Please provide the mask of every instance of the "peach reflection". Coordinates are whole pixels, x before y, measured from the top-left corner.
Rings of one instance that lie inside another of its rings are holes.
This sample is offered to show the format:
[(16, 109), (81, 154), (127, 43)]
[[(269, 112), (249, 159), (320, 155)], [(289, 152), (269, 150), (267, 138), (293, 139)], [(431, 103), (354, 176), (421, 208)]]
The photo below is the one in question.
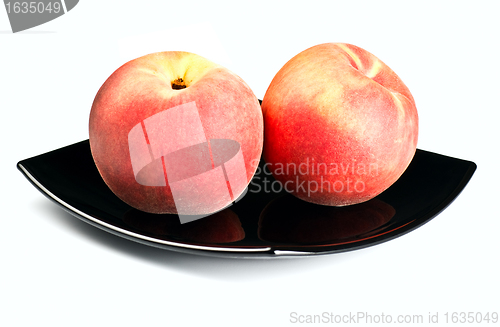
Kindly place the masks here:
[(258, 233), (260, 240), (271, 242), (305, 244), (329, 243), (333, 244), (355, 239), (388, 223), (395, 214), (395, 209), (390, 205), (378, 199), (373, 199), (366, 202), (354, 205), (341, 207), (322, 206), (303, 201), (290, 195), (286, 195), (270, 202), (262, 212), (260, 216)]
[(179, 220), (179, 216), (174, 214), (154, 214), (148, 213), (134, 209), (130, 209), (123, 217), (123, 221), (134, 230), (154, 236), (161, 237), (166, 236), (172, 240), (189, 241), (200, 243), (229, 243), (238, 241), (244, 239), (245, 233), (241, 225), (241, 221), (236, 213), (229, 209), (225, 209), (204, 218), (183, 224)]

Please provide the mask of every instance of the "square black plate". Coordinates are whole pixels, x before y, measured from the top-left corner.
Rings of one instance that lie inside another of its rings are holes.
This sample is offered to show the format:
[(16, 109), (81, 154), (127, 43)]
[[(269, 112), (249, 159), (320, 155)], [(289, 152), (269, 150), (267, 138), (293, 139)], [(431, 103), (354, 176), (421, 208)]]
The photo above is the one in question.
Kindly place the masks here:
[(345, 207), (328, 207), (306, 203), (285, 192), (263, 192), (263, 183), (266, 178), (269, 186), (274, 180), (262, 170), (254, 177), (245, 196), (240, 200), (221, 212), (193, 222), (181, 225), (177, 215), (157, 215), (145, 213), (132, 208), (115, 196), (105, 184), (98, 172), (91, 155), (89, 141), (85, 140), (53, 151), (20, 161), (17, 167), (37, 189), (70, 213), (88, 223), (116, 235), (145, 244), (170, 250), (213, 256), (245, 258), (270, 258), (338, 253), (376, 245), (403, 235), (423, 225), (441, 212), (458, 196), (472, 176), (476, 168), (475, 163), (418, 149), (409, 167), (396, 183), (374, 199), (361, 204)]

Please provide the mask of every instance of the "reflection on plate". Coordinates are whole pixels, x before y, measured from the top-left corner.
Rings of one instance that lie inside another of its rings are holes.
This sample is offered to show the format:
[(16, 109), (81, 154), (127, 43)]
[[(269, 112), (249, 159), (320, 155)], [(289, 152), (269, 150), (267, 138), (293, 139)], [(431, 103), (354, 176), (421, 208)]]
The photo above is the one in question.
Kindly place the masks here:
[(363, 239), (370, 238), (382, 225), (386, 230), (389, 223), (394, 226), (395, 220), (391, 221), (395, 214), (395, 209), (390, 205), (378, 199), (374, 199), (355, 205), (340, 207), (320, 206), (302, 201), (291, 195), (286, 195), (270, 202), (262, 212), (259, 222), (258, 234), (261, 240), (270, 242), (303, 245), (336, 245), (349, 242), (357, 242)]
[(423, 225), (437, 215), (453, 201), (467, 184), (477, 167), (473, 162), (449, 157), (418, 149), (409, 167), (395, 184), (371, 201), (347, 207), (327, 207), (304, 202), (284, 192), (264, 192), (264, 182), (273, 182), (272, 177), (262, 169), (253, 179), (245, 196), (228, 208), (213, 215), (187, 224), (180, 224), (178, 215), (157, 215), (145, 213), (132, 208), (116, 197), (104, 183), (96, 168), (91, 155), (89, 141), (81, 142), (34, 157), (20, 161), (17, 167), (36, 188), (67, 211), (86, 222), (111, 233), (148, 245), (176, 251), (205, 255), (244, 258), (269, 258), (337, 253), (371, 246), (396, 238)]
[(146, 234), (155, 237), (165, 237), (179, 240), (180, 241), (189, 241), (208, 244), (218, 244), (236, 242), (245, 239), (245, 233), (238, 216), (235, 212), (228, 208), (213, 214), (210, 216), (187, 223), (181, 224), (178, 216), (173, 214), (162, 214), (162, 215), (146, 213), (133, 208), (124, 214), (123, 221), (130, 229), (142, 234)]

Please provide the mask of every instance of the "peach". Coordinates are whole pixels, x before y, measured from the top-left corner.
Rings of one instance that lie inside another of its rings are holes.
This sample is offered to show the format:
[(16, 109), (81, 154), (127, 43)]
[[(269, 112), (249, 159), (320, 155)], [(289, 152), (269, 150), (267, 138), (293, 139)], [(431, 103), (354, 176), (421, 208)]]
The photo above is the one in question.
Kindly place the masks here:
[(273, 79), (263, 99), (262, 107), (264, 118), (265, 138), (263, 154), (267, 167), (286, 190), (303, 200), (321, 205), (340, 206), (360, 203), (373, 198), (393, 184), (407, 168), (416, 150), (418, 131), (418, 117), (415, 102), (408, 88), (390, 68), (371, 53), (354, 45), (337, 43), (328, 43), (314, 46), (296, 55), (282, 67)]
[(250, 162), (260, 159), (263, 143), (263, 119), (258, 100), (248, 85), (239, 77), (227, 69), (195, 54), (184, 52), (161, 52), (147, 55), (128, 62), (116, 70), (105, 82), (99, 90), (92, 105), (89, 122), (89, 137), (92, 155), (98, 170), (106, 184), (121, 199), (134, 208), (151, 213), (167, 213), (192, 216), (191, 220), (219, 211), (243, 194), (256, 169)]

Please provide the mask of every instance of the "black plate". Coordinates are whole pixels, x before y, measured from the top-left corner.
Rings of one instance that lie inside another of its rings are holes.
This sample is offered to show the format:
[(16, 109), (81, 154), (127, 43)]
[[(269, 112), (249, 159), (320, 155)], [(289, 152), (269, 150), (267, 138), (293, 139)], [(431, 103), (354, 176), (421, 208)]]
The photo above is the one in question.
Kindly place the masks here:
[(254, 177), (245, 196), (228, 208), (214, 215), (189, 223), (180, 225), (178, 215), (157, 215), (145, 213), (132, 208), (116, 197), (104, 183), (96, 168), (91, 155), (89, 140), (81, 142), (34, 157), (20, 161), (17, 167), (36, 188), (71, 214), (92, 225), (119, 236), (145, 244), (170, 250), (206, 255), (244, 258), (253, 257), (277, 257), (328, 254), (354, 250), (378, 244), (403, 235), (423, 225), (445, 209), (459, 194), (471, 178), (476, 168), (475, 163), (418, 149), (409, 167), (396, 183), (374, 199), (361, 204), (345, 207), (328, 207), (310, 204), (295, 198), (285, 192), (256, 192), (264, 189), (263, 179), (267, 179), (267, 190), (273, 179), (263, 171)]

